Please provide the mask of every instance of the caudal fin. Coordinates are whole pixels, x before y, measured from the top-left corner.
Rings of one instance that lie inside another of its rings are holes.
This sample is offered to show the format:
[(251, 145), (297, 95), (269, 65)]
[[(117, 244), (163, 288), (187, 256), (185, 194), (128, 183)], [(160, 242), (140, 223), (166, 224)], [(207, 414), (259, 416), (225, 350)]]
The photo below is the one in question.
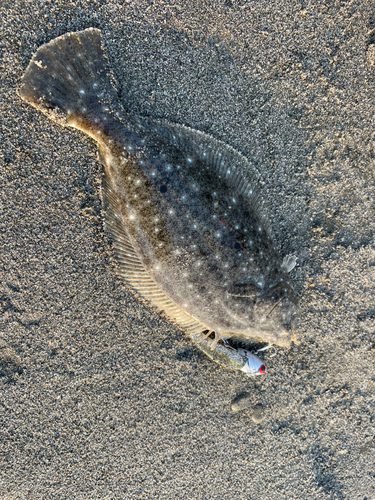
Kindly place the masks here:
[(19, 94), (21, 98), (46, 114), (54, 120), (64, 125), (71, 125), (95, 136), (93, 125), (107, 119), (109, 110), (113, 111), (117, 101), (117, 97), (111, 85), (107, 74), (106, 61), (101, 41), (101, 33), (99, 29), (89, 28), (84, 31), (69, 33), (59, 37), (40, 47), (30, 62), (22, 79), (22, 84), (19, 90)]

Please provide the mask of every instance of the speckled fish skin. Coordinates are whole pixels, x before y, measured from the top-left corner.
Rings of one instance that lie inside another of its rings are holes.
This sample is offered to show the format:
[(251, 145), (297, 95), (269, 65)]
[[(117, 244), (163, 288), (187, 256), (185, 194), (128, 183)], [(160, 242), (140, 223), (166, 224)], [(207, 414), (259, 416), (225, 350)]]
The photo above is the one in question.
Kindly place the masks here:
[[(196, 341), (202, 341), (204, 332), (215, 332), (215, 341), (235, 337), (288, 346), (291, 338), (291, 323), (296, 305), (296, 299), (285, 268), (281, 262), (269, 233), (257, 194), (257, 179), (250, 163), (237, 151), (207, 135), (183, 126), (145, 118), (127, 116), (121, 107), (108, 77), (99, 29), (66, 34), (41, 47), (29, 64), (22, 81), (20, 96), (59, 123), (80, 129), (97, 141), (104, 169), (103, 200), (107, 226), (113, 237), (113, 243), (120, 273), (132, 288), (178, 323)], [(243, 177), (250, 172), (254, 174), (250, 180)]]

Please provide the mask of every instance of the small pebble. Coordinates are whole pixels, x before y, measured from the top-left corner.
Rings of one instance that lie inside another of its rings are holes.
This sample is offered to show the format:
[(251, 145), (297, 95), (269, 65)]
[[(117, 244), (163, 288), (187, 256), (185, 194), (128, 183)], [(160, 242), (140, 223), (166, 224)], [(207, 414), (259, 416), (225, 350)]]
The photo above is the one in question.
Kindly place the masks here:
[(262, 405), (259, 404), (255, 406), (252, 412), (251, 419), (256, 423), (260, 423), (265, 417), (265, 411)]
[(250, 407), (251, 405), (251, 398), (249, 393), (240, 393), (233, 399), (231, 405), (231, 409), (233, 412), (237, 412), (245, 409)]
[(6, 347), (2, 343), (0, 346), (0, 378), (4, 377), (9, 380), (13, 379), (16, 374), (20, 375), (23, 371), (21, 366), (20, 361), (14, 350)]

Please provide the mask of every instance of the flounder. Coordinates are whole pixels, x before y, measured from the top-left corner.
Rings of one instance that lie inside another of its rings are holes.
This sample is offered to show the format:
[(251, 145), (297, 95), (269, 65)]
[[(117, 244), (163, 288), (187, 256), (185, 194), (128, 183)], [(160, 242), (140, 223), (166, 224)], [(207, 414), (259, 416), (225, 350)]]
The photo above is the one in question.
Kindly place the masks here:
[(245, 356), (228, 345), (227, 338), (238, 338), (287, 346), (291, 343), (291, 324), (297, 301), (287, 274), (295, 263), (295, 257), (280, 260), (266, 223), (258, 193), (258, 176), (251, 163), (238, 151), (208, 135), (184, 126), (146, 118), (128, 115), (122, 108), (111, 84), (99, 30), (90, 28), (83, 31), (65, 34), (40, 47), (32, 59), (23, 77), (19, 96), (60, 124), (76, 128), (89, 135), (97, 142), (103, 167), (103, 198), (106, 226), (112, 235), (114, 251), (120, 274), (135, 292), (162, 311), (183, 329), (198, 347), (212, 359), (232, 369), (243, 369), (248, 360)]

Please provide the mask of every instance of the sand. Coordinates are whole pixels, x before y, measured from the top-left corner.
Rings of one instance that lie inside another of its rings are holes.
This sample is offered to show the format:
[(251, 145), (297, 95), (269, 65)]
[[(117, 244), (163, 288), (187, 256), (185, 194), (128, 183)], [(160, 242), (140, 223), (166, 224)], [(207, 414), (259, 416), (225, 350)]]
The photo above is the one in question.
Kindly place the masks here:
[[(375, 500), (375, 440), (374, 417), (375, 373), (375, 188), (374, 165), (375, 14), (373, 1), (224, 0), (215, 2), (191, 1), (14, 1), (0, 4), (1, 55), (0, 192), (0, 498), (5, 500), (128, 499)], [(300, 312), (295, 331), (300, 344), (263, 355), (269, 373), (254, 379), (221, 368), (190, 345), (183, 332), (136, 299), (117, 277), (109, 240), (103, 229), (100, 195), (101, 168), (93, 141), (75, 130), (61, 128), (20, 100), (15, 89), (36, 47), (62, 34), (92, 26), (100, 28), (125, 111), (166, 119), (205, 131), (239, 149), (257, 165), (263, 181), (262, 190), (277, 245), (282, 255), (297, 254), (299, 263), (290, 275), (300, 298)], [(233, 412), (231, 402), (244, 393), (248, 407)]]

